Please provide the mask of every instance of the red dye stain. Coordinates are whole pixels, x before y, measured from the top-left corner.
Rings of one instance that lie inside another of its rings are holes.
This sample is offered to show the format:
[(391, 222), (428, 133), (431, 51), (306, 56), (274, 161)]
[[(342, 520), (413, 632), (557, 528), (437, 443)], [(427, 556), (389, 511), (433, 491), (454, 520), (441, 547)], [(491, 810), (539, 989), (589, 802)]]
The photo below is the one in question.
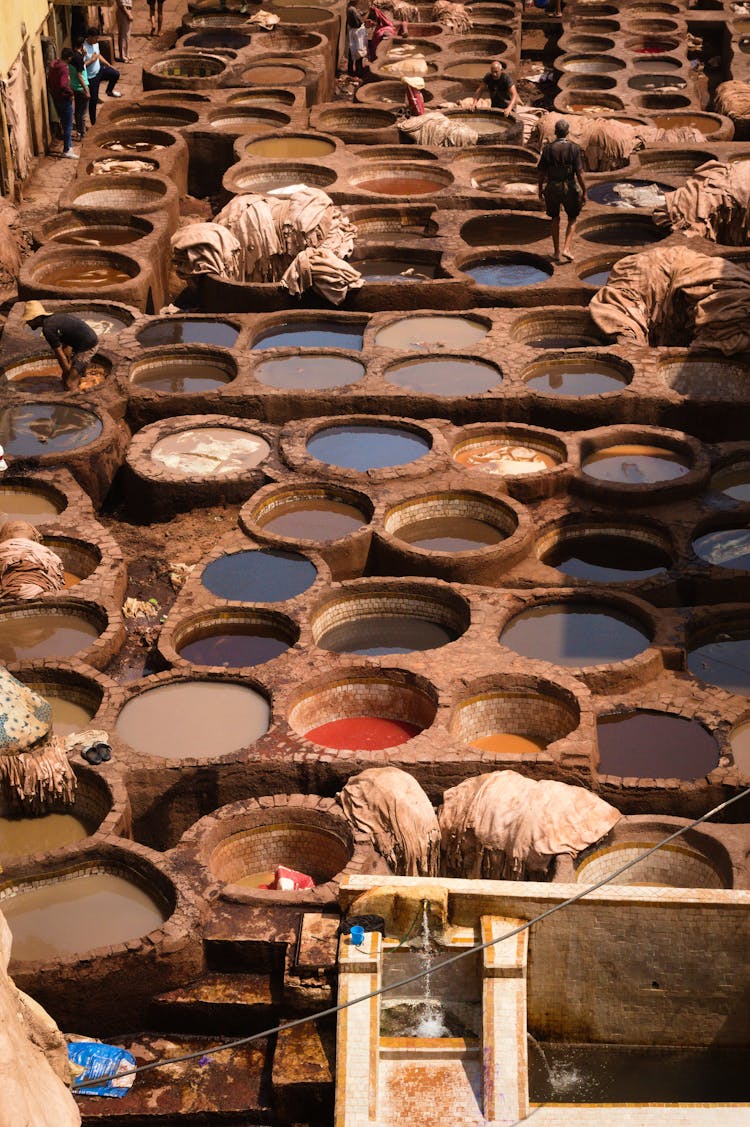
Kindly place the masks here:
[(418, 734), (423, 728), (407, 722), (374, 716), (360, 716), (335, 720), (313, 728), (306, 733), (306, 738), (317, 744), (336, 749), (350, 749), (375, 750), (402, 744)]

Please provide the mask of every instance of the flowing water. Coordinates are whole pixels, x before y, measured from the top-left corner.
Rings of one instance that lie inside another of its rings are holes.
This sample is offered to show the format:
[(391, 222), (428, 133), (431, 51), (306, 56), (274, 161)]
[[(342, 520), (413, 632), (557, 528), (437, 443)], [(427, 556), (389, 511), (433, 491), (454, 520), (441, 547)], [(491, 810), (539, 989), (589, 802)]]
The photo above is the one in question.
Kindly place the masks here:
[(20, 961), (57, 959), (141, 937), (161, 926), (166, 918), (166, 912), (156, 900), (134, 883), (113, 873), (95, 873), (88, 875), (82, 872), (72, 878), (22, 891), (3, 902), (3, 910), (13, 936), (12, 958)]
[(486, 337), (489, 331), (488, 327), (468, 318), (453, 316), (421, 315), (399, 319), (378, 331), (374, 341), (377, 346), (387, 348), (431, 351), (435, 349), (457, 349), (470, 348)]
[(599, 774), (643, 778), (677, 778), (687, 780), (702, 778), (717, 766), (719, 757), (718, 747), (714, 738), (700, 722), (675, 715), (644, 710), (600, 717), (597, 724), (597, 735), (600, 755)]
[(269, 729), (270, 709), (267, 701), (261, 694), (243, 685), (218, 682), (185, 681), (160, 686), (137, 695), (126, 703), (116, 720), (116, 729), (120, 738), (131, 747), (147, 754), (176, 759), (186, 758), (213, 759), (250, 746)]
[(199, 318), (194, 319), (177, 317), (163, 320), (153, 321), (138, 333), (137, 338), (140, 345), (145, 348), (175, 344), (204, 344), (227, 348), (233, 347), (239, 335), (239, 330), (233, 325), (221, 321)]
[(94, 413), (80, 408), (51, 403), (31, 404), (4, 408), (0, 416), (0, 443), (4, 448), (6, 454), (15, 457), (37, 457), (45, 454), (62, 453), (83, 447), (93, 442), (102, 432), (102, 422)]
[(500, 384), (502, 380), (502, 374), (494, 365), (480, 360), (456, 357), (444, 358), (430, 357), (402, 362), (386, 370), (383, 377), (390, 383), (422, 393), (442, 395), (470, 395), (482, 393)]
[(270, 661), (290, 648), (289, 641), (270, 632), (264, 632), (262, 625), (226, 627), (220, 630), (209, 630), (179, 648), (180, 656), (197, 665), (230, 668), (252, 667)]
[(296, 355), (263, 360), (257, 367), (254, 373), (259, 382), (267, 386), (283, 389), (316, 390), (345, 386), (356, 383), (362, 379), (365, 373), (365, 366), (352, 358), (330, 354)]
[(412, 615), (390, 615), (382, 614), (349, 619), (326, 631), (317, 642), (318, 648), (338, 653), (351, 653), (366, 656), (381, 656), (389, 654), (398, 654), (438, 648), (455, 640), (458, 633), (440, 623)]
[(631, 536), (605, 535), (593, 535), (565, 537), (543, 556), (543, 562), (573, 577), (594, 582), (624, 582), (636, 579), (642, 579), (662, 573), (672, 564), (669, 556), (659, 547)]
[(428, 436), (392, 426), (355, 425), (328, 427), (317, 432), (308, 440), (307, 449), (311, 456), (325, 463), (362, 472), (406, 464), (418, 459), (428, 452), (431, 444)]
[(355, 351), (361, 351), (363, 343), (363, 327), (359, 324), (321, 319), (290, 322), (270, 328), (261, 333), (252, 346), (253, 350), (267, 349), (279, 347), (310, 348), (326, 348), (333, 347)]
[(501, 529), (484, 521), (466, 517), (446, 517), (421, 520), (401, 526), (394, 535), (412, 546), (425, 550), (446, 553), (459, 553), (479, 550), (489, 545), (498, 543), (506, 538), (506, 533)]
[(260, 521), (261, 526), (277, 535), (293, 538), (325, 542), (338, 539), (368, 523), (367, 517), (356, 507), (337, 501), (320, 498), (302, 499), (276, 505)]
[(279, 602), (294, 598), (310, 587), (317, 577), (317, 568), (303, 556), (287, 552), (264, 549), (241, 551), (224, 555), (206, 566), (200, 579), (204, 587), (219, 598), (235, 601), (250, 602)]
[(542, 362), (534, 366), (531, 374), (525, 378), (526, 385), (535, 392), (574, 397), (601, 394), (620, 391), (629, 383), (628, 376), (612, 365), (594, 358), (574, 359)]
[(655, 446), (632, 444), (622, 444), (601, 449), (585, 458), (582, 469), (584, 473), (601, 481), (632, 484), (653, 484), (676, 479), (689, 473), (689, 464), (685, 458), (671, 450)]
[(306, 732), (305, 738), (312, 742), (332, 749), (351, 750), (378, 750), (403, 744), (421, 732), (421, 727), (402, 720), (397, 720), (385, 717), (365, 715), (341, 718), (315, 727)]
[(616, 609), (597, 604), (569, 601), (533, 606), (512, 618), (500, 636), (501, 643), (525, 657), (547, 661), (563, 667), (582, 667), (626, 661), (646, 649), (650, 643), (648, 637), (631, 619)]
[(270, 452), (270, 445), (261, 436), (235, 428), (214, 426), (210, 427), (197, 427), (179, 431), (160, 440), (151, 448), (150, 457), (181, 476), (221, 477), (238, 474), (260, 464)]
[(0, 614), (0, 662), (28, 661), (38, 659), (70, 657), (88, 648), (101, 633), (101, 629), (86, 618), (73, 612), (62, 613), (40, 610), (35, 610), (23, 615)]

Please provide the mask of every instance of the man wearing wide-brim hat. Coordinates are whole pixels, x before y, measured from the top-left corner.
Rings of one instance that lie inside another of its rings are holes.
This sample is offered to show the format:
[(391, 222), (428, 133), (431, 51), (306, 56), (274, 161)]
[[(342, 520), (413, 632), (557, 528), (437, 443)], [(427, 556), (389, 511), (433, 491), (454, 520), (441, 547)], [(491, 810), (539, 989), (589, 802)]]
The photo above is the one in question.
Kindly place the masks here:
[(411, 117), (424, 115), (425, 111), (425, 105), (423, 96), (421, 92), (425, 89), (425, 80), (420, 76), (404, 76), (402, 80), (406, 88), (406, 99), (405, 103), (408, 115)]
[(33, 300), (26, 303), (23, 316), (24, 322), (33, 330), (39, 329), (60, 363), (65, 390), (76, 391), (87, 368), (94, 350), (98, 344), (98, 336), (86, 322), (76, 316), (62, 312), (48, 314), (41, 302)]

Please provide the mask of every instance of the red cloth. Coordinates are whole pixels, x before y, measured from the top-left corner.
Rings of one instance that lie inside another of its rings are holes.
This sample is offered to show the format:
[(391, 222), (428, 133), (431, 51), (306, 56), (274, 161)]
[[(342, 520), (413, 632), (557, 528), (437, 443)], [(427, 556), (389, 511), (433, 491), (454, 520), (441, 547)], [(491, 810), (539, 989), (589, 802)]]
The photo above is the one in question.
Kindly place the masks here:
[(48, 73), (48, 84), (52, 100), (59, 103), (73, 100), (74, 94), (70, 82), (68, 63), (56, 58), (50, 65)]
[(406, 88), (406, 104), (410, 117), (422, 116), (425, 112), (425, 105), (422, 93), (408, 86)]
[(386, 38), (392, 38), (396, 36), (396, 27), (380, 8), (372, 6), (368, 14), (368, 20), (374, 23), (374, 29), (371, 36), (368, 50), (370, 61), (374, 61), (377, 49), (381, 41)]
[[(281, 866), (277, 866), (273, 881), (267, 885), (261, 885), (258, 887), (270, 890), (293, 891), (311, 889), (315, 887), (315, 883), (312, 878), (300, 872)], [(291, 882), (290, 888), (287, 882)]]

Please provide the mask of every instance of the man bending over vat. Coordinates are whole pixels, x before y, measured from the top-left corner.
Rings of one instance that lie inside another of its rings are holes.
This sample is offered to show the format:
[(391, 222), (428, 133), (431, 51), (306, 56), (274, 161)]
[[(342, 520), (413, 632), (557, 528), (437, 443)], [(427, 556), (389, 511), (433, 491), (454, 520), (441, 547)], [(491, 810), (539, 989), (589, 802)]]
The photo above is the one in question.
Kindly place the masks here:
[(518, 92), (514, 81), (501, 60), (492, 60), (489, 73), (483, 78), (474, 95), (472, 109), (476, 109), (479, 98), (485, 88), (489, 94), (492, 108), (502, 110), (506, 118), (510, 116), (518, 100)]
[(98, 344), (98, 336), (86, 322), (76, 316), (61, 312), (49, 314), (40, 301), (28, 301), (25, 307), (23, 319), (32, 330), (41, 329), (42, 334), (60, 363), (65, 390), (74, 391), (78, 389), (81, 380), (84, 376), (94, 350)]
[(0, 527), (0, 602), (33, 599), (41, 594), (62, 590), (65, 585), (65, 575), (62, 561), (53, 551), (39, 542), (40, 536), (35, 526), (23, 521), (6, 521)]
[[(572, 261), (570, 246), (576, 222), (584, 204), (586, 188), (582, 172), (583, 165), (580, 147), (568, 139), (569, 123), (562, 119), (555, 123), (555, 140), (544, 144), (537, 167), (539, 198), (545, 203), (547, 215), (553, 220), (552, 233), (555, 263)], [(560, 216), (561, 206), (566, 211), (567, 223), (562, 253), (560, 249)]]

